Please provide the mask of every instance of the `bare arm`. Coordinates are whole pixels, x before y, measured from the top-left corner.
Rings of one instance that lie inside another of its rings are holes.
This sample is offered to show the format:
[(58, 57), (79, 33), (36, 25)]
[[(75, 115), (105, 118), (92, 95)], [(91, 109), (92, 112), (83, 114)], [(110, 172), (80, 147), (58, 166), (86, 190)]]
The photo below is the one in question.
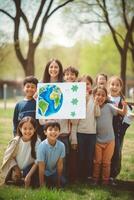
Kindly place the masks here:
[(94, 113), (95, 117), (99, 117), (100, 115), (100, 108), (98, 100), (98, 97), (95, 97), (94, 100)]
[(57, 162), (57, 176), (58, 174), (57, 181), (57, 187), (61, 187), (61, 183), (60, 182), (63, 170), (63, 158), (59, 158), (59, 160)]
[(127, 112), (127, 103), (124, 101), (122, 101), (123, 108), (122, 109), (115, 107), (115, 110), (121, 115), (125, 115)]
[(45, 184), (44, 171), (45, 173), (45, 163), (42, 161), (41, 161), (38, 163), (39, 167), (39, 179), (40, 187), (44, 186)]
[(77, 131), (79, 120), (71, 120), (71, 130), (70, 131), (71, 133), (69, 138), (71, 143), (71, 148), (75, 150), (77, 149)]
[(25, 188), (28, 188), (30, 186), (31, 178), (37, 168), (37, 164), (34, 163), (32, 167), (25, 178), (24, 182), (25, 180)]

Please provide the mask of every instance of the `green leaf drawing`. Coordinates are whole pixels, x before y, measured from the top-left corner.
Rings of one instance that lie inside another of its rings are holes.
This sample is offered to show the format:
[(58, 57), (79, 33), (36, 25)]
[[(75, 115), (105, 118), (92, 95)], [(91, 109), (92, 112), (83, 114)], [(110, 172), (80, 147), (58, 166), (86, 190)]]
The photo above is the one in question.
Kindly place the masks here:
[(73, 85), (71, 89), (73, 92), (77, 92), (78, 88), (78, 86), (77, 85)]
[(77, 105), (78, 101), (78, 99), (77, 98), (73, 98), (71, 102), (73, 105)]
[(71, 112), (71, 116), (74, 117), (76, 115), (75, 111), (73, 112)]

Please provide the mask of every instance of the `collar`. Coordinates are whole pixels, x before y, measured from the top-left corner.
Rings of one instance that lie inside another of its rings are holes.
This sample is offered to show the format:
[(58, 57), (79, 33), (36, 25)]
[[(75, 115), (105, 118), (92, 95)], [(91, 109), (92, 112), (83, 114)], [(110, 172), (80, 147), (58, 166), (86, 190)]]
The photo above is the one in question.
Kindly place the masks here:
[(54, 146), (49, 143), (47, 138), (46, 140), (46, 144), (47, 144), (49, 148), (54, 149), (56, 149), (58, 145), (57, 143), (58, 143), (56, 139), (56, 144)]

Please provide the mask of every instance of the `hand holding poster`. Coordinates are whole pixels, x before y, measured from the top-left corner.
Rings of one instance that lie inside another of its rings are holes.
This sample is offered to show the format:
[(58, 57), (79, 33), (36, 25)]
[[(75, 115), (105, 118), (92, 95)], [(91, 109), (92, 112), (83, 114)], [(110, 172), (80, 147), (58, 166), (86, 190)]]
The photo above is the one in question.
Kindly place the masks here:
[(86, 83), (80, 83), (76, 82), (74, 83), (40, 83), (38, 84), (37, 93), (38, 93), (36, 111), (36, 118), (39, 119), (81, 119), (85, 118), (86, 112)]

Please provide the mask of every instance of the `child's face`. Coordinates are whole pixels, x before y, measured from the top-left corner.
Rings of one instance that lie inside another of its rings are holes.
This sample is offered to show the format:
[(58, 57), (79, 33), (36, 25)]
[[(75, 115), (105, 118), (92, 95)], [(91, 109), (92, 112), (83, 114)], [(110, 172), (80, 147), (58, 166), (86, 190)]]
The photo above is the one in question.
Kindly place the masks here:
[(28, 122), (24, 122), (26, 123), (23, 123), (22, 128), (21, 126), (20, 130), (22, 134), (22, 137), (23, 141), (30, 141), (35, 132), (35, 130), (32, 124), (33, 123)]
[(87, 94), (89, 94), (92, 88), (92, 85), (90, 81), (88, 80), (86, 80), (86, 90)]
[(105, 102), (107, 99), (107, 97), (105, 91), (102, 89), (98, 89), (96, 93), (95, 94), (95, 98), (99, 105), (102, 106)]
[(26, 83), (24, 86), (23, 90), (25, 94), (28, 99), (32, 98), (35, 93), (37, 89), (36, 85), (32, 83)]
[(111, 80), (111, 82), (109, 84), (109, 91), (111, 96), (119, 96), (122, 89), (121, 84), (120, 86), (120, 81), (116, 79), (115, 79)]
[(100, 86), (105, 86), (106, 88), (107, 82), (106, 78), (102, 75), (100, 75), (98, 76), (97, 85)]
[(47, 139), (48, 139), (50, 143), (54, 144), (56, 141), (56, 140), (58, 137), (60, 133), (60, 132), (59, 128), (55, 126), (56, 127), (49, 126), (46, 131), (45, 134), (47, 135)]
[(64, 76), (64, 80), (67, 82), (75, 82), (77, 78), (75, 74), (76, 73), (70, 72), (72, 71), (68, 71), (66, 72), (65, 72)]
[(48, 71), (49, 74), (51, 78), (55, 79), (58, 78), (59, 72), (60, 68), (59, 70), (59, 66), (54, 60), (50, 65)]

